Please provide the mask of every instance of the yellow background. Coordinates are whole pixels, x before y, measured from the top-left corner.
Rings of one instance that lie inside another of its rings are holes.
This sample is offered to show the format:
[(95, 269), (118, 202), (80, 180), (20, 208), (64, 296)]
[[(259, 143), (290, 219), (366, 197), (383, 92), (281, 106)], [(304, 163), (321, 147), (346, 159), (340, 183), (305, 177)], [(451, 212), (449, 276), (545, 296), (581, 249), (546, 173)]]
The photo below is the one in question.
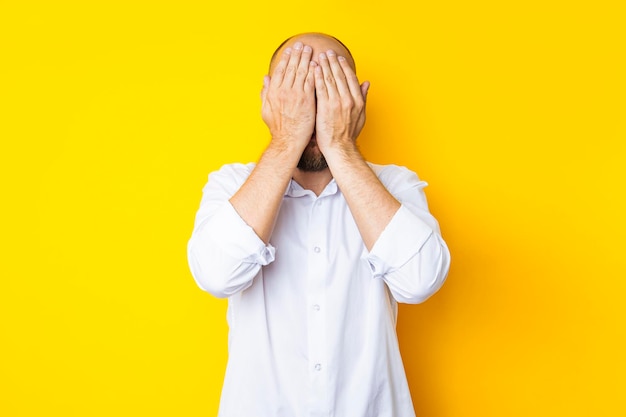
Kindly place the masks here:
[(1, 1), (0, 6), (0, 178), (2, 247), (0, 254), (0, 416), (215, 416), (226, 359), (225, 300), (216, 300), (196, 287), (186, 264), (186, 246), (207, 174), (225, 163), (255, 161), (269, 139), (260, 116), (259, 92), (269, 56), (284, 37), (311, 29), (335, 34), (352, 49), (361, 79), (371, 80), (368, 123), (358, 142), (371, 162), (407, 165), (430, 183), (426, 194), (452, 252), (452, 269), (444, 289), (423, 305), (401, 307), (398, 331), (416, 410), (421, 417), (512, 416), (626, 416), (626, 275), (624, 203), (625, 121), (624, 8), (619, 1), (349, 1), (325, 0), (298, 3), (280, 0), (272, 2), (148, 1)]

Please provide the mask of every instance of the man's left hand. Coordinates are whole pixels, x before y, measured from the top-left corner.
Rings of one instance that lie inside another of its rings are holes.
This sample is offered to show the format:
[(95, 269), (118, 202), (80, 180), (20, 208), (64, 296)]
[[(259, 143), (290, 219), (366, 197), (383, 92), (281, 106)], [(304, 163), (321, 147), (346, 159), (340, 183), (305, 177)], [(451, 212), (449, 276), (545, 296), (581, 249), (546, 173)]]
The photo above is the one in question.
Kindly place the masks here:
[(316, 127), (316, 140), (321, 152), (328, 157), (327, 153), (338, 150), (354, 149), (354, 143), (365, 123), (365, 107), (367, 92), (370, 85), (367, 81), (360, 85), (354, 70), (350, 66), (346, 57), (338, 56), (334, 51), (330, 50), (319, 55), (318, 65), (315, 69), (315, 87), (317, 98)]

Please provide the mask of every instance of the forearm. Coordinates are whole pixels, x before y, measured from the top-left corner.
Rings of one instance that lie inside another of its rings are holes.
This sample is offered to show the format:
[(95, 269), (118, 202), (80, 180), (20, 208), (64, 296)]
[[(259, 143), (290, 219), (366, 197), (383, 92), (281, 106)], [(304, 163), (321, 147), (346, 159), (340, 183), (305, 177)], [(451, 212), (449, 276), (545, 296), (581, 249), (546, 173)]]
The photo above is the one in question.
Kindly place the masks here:
[(273, 140), (260, 158), (259, 162), (241, 188), (231, 197), (230, 202), (240, 216), (255, 232), (263, 242), (268, 243), (272, 232), (276, 216), (279, 210), (286, 187), (291, 179), (299, 158), (298, 150), (288, 141), (277, 141)]
[(371, 250), (382, 232), (400, 207), (400, 203), (392, 196), (380, 181), (363, 158), (353, 141), (339, 145), (325, 151), (325, 157), (334, 178), (345, 197), (367, 249)]

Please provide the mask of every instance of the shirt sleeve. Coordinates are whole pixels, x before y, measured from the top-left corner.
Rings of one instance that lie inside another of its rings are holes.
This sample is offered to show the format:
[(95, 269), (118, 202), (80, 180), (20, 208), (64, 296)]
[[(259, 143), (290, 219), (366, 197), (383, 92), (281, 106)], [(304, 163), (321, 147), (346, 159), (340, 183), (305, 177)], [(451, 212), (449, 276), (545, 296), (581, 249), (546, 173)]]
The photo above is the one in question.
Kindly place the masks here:
[(251, 165), (234, 164), (225, 166), (217, 172), (210, 174), (208, 183), (204, 186), (202, 199), (196, 218), (193, 232), (188, 244), (188, 260), (191, 272), (199, 287), (217, 297), (228, 297), (249, 287), (262, 267), (274, 261), (275, 249), (270, 245), (266, 245), (253, 230), (239, 215), (229, 201), (230, 197), (239, 189), (251, 171)]
[(419, 180), (416, 174), (403, 167), (391, 166), (374, 169), (381, 181), (402, 205), (381, 234), (369, 253), (367, 258), (373, 277), (384, 280), (396, 301), (407, 303), (421, 303), (432, 295), (443, 285), (448, 273), (450, 262), (450, 255), (446, 244), (441, 235), (437, 221), (429, 212), (423, 188), (428, 184)]

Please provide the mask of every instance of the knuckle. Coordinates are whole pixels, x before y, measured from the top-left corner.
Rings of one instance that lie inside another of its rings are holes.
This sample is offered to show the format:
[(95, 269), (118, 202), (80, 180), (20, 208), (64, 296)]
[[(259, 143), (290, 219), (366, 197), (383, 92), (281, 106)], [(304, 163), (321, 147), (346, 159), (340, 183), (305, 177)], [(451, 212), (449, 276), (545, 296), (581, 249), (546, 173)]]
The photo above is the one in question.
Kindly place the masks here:
[(306, 76), (308, 72), (307, 69), (300, 67), (299, 67), (296, 72), (297, 76), (301, 77), (305, 77)]
[(341, 101), (341, 107), (347, 109), (352, 109), (355, 107), (354, 104), (353, 100), (350, 98), (343, 98)]

